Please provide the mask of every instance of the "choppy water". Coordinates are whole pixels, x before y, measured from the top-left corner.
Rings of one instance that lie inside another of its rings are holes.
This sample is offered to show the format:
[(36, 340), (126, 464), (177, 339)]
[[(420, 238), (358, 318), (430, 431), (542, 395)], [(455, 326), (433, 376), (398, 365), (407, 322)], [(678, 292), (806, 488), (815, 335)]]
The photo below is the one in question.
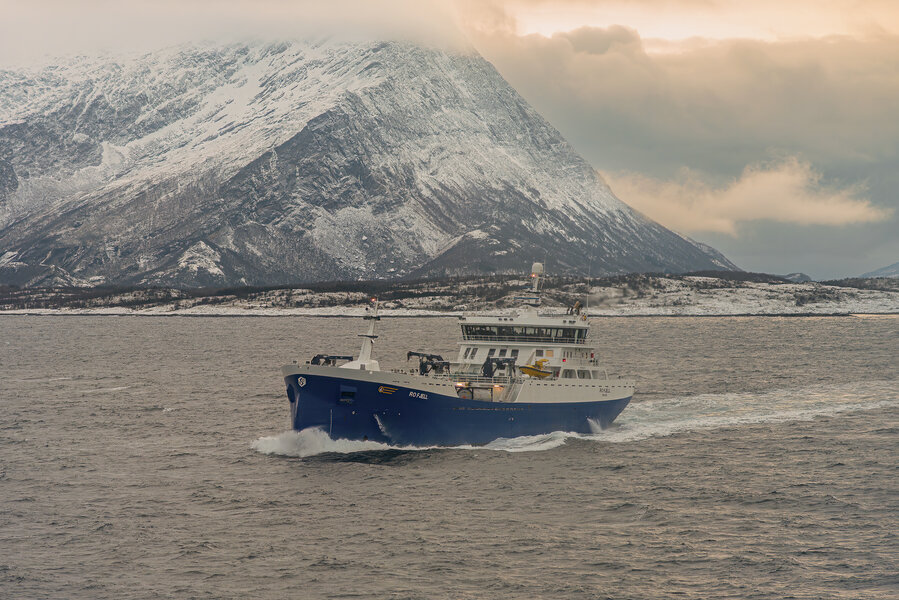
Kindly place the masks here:
[[(484, 448), (398, 449), (371, 443), (331, 441), (316, 432), (287, 432), (288, 410), (278, 366), (320, 351), (355, 351), (359, 321), (342, 319), (261, 318), (11, 317), (0, 317), (0, 598), (14, 598), (897, 598), (899, 588), (899, 320), (891, 318), (636, 318), (595, 320), (592, 335), (605, 341), (609, 372), (637, 376), (638, 394), (613, 428), (593, 435), (551, 435), (497, 441)], [(408, 348), (451, 353), (457, 331), (454, 319), (386, 319), (377, 349), (384, 366), (399, 366)], [(422, 349), (408, 340), (434, 340)]]

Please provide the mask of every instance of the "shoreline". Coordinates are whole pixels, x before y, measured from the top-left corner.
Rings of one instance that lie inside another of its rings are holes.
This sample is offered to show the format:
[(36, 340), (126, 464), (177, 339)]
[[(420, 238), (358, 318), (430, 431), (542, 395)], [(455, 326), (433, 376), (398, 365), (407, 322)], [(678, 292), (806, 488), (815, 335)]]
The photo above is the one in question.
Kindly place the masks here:
[[(62, 317), (147, 317), (170, 318), (180, 317), (193, 318), (274, 318), (297, 317), (326, 318), (360, 318), (364, 310), (354, 307), (347, 308), (345, 314), (328, 308), (321, 311), (309, 310), (296, 311), (291, 309), (244, 309), (229, 311), (195, 311), (191, 310), (147, 311), (124, 310), (115, 308), (81, 309), (70, 310), (64, 309), (20, 309), (0, 311), (0, 317), (31, 316)], [(820, 317), (855, 317), (859, 318), (874, 317), (899, 317), (899, 312), (817, 312), (804, 311), (796, 312), (716, 313), (712, 312), (656, 313), (591, 313), (587, 315), (590, 319), (626, 318), (676, 318), (681, 317), (704, 318), (789, 317), (799, 318)], [(406, 309), (399, 311), (383, 308), (380, 312), (382, 317), (397, 318), (445, 318), (460, 317), (472, 315), (504, 314), (508, 311), (437, 311)]]
[[(371, 298), (381, 297), (381, 315), (397, 318), (456, 317), (464, 315), (509, 316), (519, 303), (517, 295), (527, 286), (524, 280), (502, 281), (484, 278), (461, 282), (452, 280), (408, 283), (361, 283), (326, 286), (320, 289), (297, 288), (200, 290), (154, 289), (9, 289), (0, 295), (0, 315), (112, 316), (271, 317), (307, 316), (318, 317), (362, 317)], [(813, 283), (799, 284), (768, 280), (773, 276), (749, 275), (740, 280), (697, 275), (677, 276), (634, 275), (598, 280), (561, 280), (543, 289), (543, 311), (560, 314), (581, 302), (583, 312), (594, 318), (636, 317), (708, 317), (894, 315), (899, 313), (899, 281), (875, 281), (868, 287), (850, 287)], [(361, 288), (375, 286), (364, 293)]]

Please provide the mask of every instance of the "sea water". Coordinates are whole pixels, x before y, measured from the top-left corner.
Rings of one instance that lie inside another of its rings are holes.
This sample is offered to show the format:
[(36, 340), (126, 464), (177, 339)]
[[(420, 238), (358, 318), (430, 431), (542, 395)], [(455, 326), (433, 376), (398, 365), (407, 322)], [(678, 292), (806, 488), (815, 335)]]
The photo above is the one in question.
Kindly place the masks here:
[[(899, 592), (899, 320), (892, 318), (595, 318), (590, 334), (608, 371), (637, 379), (637, 395), (611, 428), (588, 435), (566, 433), (498, 440), (484, 447), (398, 448), (371, 442), (332, 440), (319, 431), (292, 432), (279, 366), (320, 353), (355, 353), (362, 321), (337, 318), (38, 317), (4, 316), (0, 318), (0, 598), (897, 598)], [(458, 324), (453, 318), (385, 318), (374, 350), (384, 368), (404, 367), (407, 349), (455, 355)]]

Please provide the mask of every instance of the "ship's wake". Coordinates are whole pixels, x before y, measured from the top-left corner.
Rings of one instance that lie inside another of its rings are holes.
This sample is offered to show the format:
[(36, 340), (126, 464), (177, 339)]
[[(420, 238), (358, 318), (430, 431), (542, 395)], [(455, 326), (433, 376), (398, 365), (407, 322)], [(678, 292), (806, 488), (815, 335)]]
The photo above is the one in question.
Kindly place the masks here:
[(688, 432), (766, 423), (778, 423), (809, 420), (852, 412), (869, 410), (899, 405), (899, 381), (874, 381), (837, 385), (817, 385), (803, 388), (676, 397), (632, 403), (625, 410), (613, 426), (603, 431), (594, 426), (594, 433), (583, 438), (611, 442), (627, 442)]
[[(607, 443), (623, 443), (696, 431), (760, 424), (809, 420), (852, 412), (899, 406), (899, 381), (889, 380), (837, 385), (821, 385), (798, 389), (772, 390), (757, 393), (749, 392), (685, 396), (631, 403), (611, 427), (603, 430), (591, 422), (592, 434), (554, 432), (543, 435), (498, 439), (484, 446), (458, 446), (450, 449), (463, 450), (487, 450), (511, 452), (545, 451), (564, 445), (568, 440), (575, 439)], [(432, 450), (436, 447), (393, 446), (369, 441), (333, 440), (321, 429), (308, 429), (299, 432), (289, 431), (273, 436), (259, 438), (250, 445), (253, 449), (264, 454), (298, 457), (305, 457), (326, 453), (346, 453), (381, 451), (411, 451)]]

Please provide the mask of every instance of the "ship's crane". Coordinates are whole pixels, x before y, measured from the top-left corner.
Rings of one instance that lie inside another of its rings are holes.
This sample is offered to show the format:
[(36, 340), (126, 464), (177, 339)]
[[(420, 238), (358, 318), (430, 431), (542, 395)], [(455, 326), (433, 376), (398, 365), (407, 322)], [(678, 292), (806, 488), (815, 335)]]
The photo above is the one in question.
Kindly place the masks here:
[(488, 357), (482, 365), (482, 375), (487, 378), (492, 378), (497, 370), (505, 367), (509, 367), (509, 375), (515, 367), (516, 358), (508, 358)]
[(441, 374), (449, 371), (449, 362), (444, 360), (441, 355), (424, 353), (420, 352), (410, 351), (407, 354), (407, 361), (414, 356), (419, 358), (419, 375), (426, 375), (432, 371), (437, 374)]
[(349, 361), (354, 360), (352, 356), (333, 355), (317, 354), (312, 358), (311, 363), (312, 365), (331, 366), (335, 366), (338, 360), (344, 360)]

